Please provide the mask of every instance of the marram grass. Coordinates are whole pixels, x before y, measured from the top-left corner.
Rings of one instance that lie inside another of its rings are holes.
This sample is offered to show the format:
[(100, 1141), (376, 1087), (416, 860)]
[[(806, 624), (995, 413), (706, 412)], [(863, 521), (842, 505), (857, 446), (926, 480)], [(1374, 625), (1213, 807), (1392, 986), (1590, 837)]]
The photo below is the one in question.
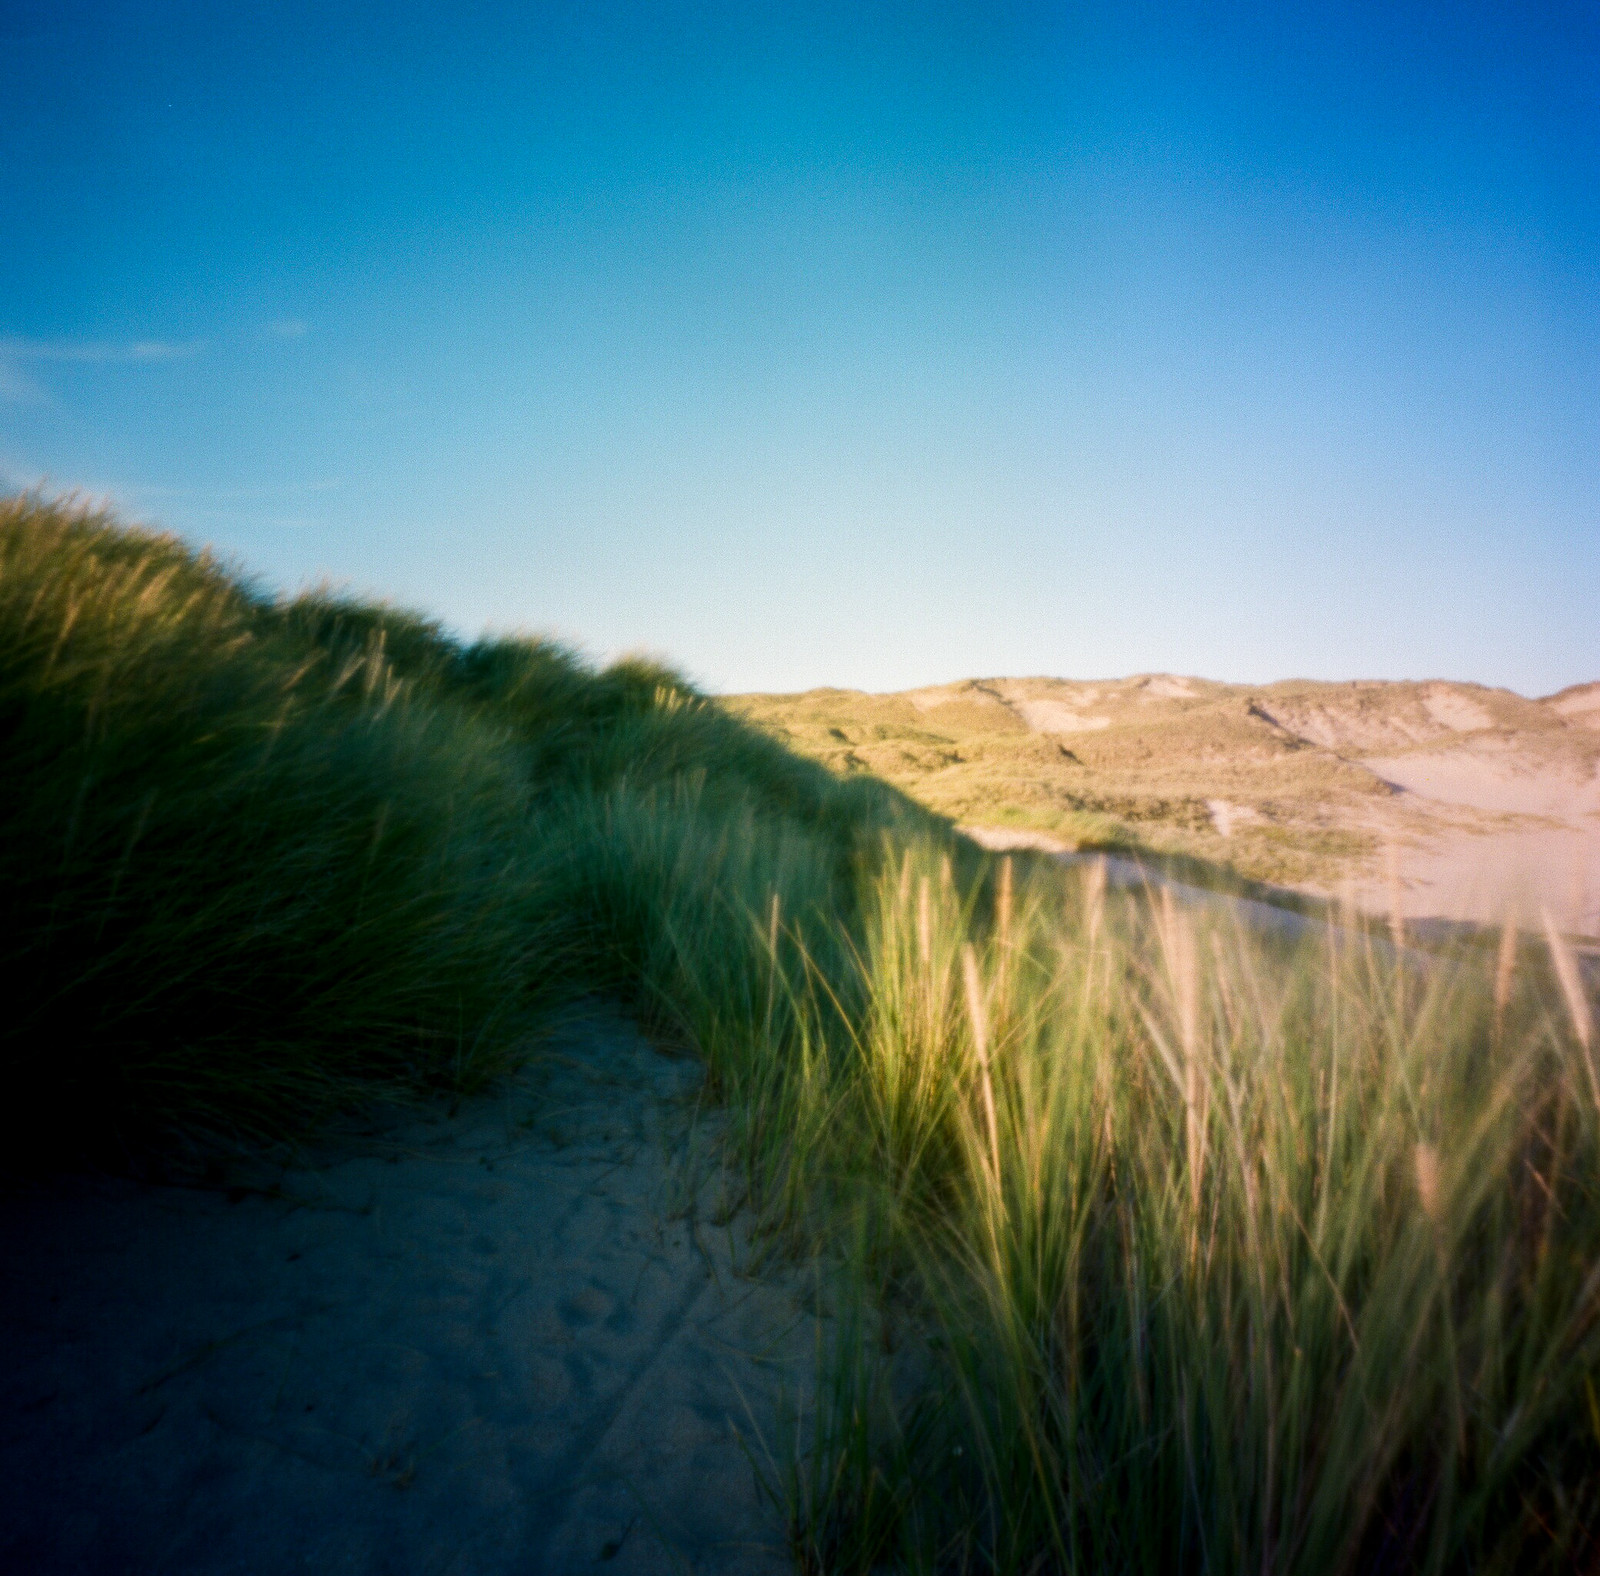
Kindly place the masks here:
[(816, 1415), (768, 1479), (789, 1516), (798, 1564), (809, 1571), (1334, 1573), (1600, 1570), (1600, 1095), (1589, 984), (1558, 935), (1517, 936), (1414, 956), (1359, 928), (1320, 927), (1298, 946), (1185, 912), (1156, 895), (1109, 893), (1095, 871), (986, 859), (889, 789), (801, 761), (659, 668), (635, 661), (595, 674), (547, 643), (455, 643), (425, 619), (326, 595), (279, 603), (172, 541), (36, 497), (0, 505), (0, 814), (4, 823), (7, 1145), (12, 1163), (289, 1134), (374, 1093), (468, 1087), (516, 1063), (546, 1006), (577, 991), (615, 990), (699, 1053), (729, 1108), (749, 1191), (779, 1241), (818, 1256), (832, 1317)]
[(8, 1012), (1, 1036), (16, 1098), (8, 1110), (9, 1146), (43, 1150), (204, 1130), (262, 1132), (293, 1124), (344, 1098), (353, 1080), (466, 1076), (492, 1062), (538, 942), (521, 909), (531, 873), (518, 845), (524, 789), (508, 739), (423, 702), (398, 680), (378, 649), (343, 653), (293, 638), (270, 608), (215, 565), (168, 540), (117, 531), (103, 519), (21, 500), (0, 514), (0, 709), (7, 744), (0, 786), (0, 879), (7, 894), (4, 964)]
[[(1575, 965), (1525, 941), (1497, 982), (1476, 956), (1408, 958), (1360, 933), (1331, 930), (1295, 949), (1197, 919), (1152, 896), (1115, 900), (1093, 876), (1040, 871), (976, 915), (930, 856), (881, 871), (859, 968), (864, 1003), (834, 1081), (815, 1090), (829, 1120), (788, 1123), (812, 1141), (792, 1162), (826, 1198), (827, 1226), (850, 1216), (847, 1284), (857, 1297), (814, 1444), (784, 1485), (812, 1569), (1357, 1572), (1593, 1569), (1600, 1556), (1600, 1103)], [(865, 1361), (862, 1331), (894, 1353)]]

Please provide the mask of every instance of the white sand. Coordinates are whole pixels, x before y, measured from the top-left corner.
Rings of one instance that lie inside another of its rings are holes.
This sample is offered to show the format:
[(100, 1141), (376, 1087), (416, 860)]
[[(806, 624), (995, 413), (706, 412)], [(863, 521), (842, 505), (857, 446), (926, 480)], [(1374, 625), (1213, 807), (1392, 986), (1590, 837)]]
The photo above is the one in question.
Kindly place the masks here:
[(1493, 727), (1494, 719), (1488, 709), (1474, 699), (1455, 690), (1442, 687), (1423, 693), (1422, 704), (1430, 718), (1441, 725), (1457, 732), (1469, 732)]
[(1263, 818), (1253, 806), (1233, 803), (1223, 799), (1207, 799), (1205, 804), (1214, 826), (1219, 835), (1225, 838), (1231, 837), (1238, 827), (1259, 824)]
[(1054, 854), (1073, 853), (1075, 845), (1041, 832), (1017, 828), (961, 824), (955, 829), (984, 848), (996, 852), (1030, 850)]
[[(1582, 937), (1600, 937), (1600, 831), (1558, 827), (1447, 834), (1400, 847), (1397, 853), (1402, 892), (1400, 910), (1408, 917), (1441, 917), (1491, 924), (1510, 922), (1537, 929), (1546, 911), (1563, 931)], [(1388, 893), (1374, 883), (1362, 896), (1368, 907), (1381, 911), (1390, 907)]]
[(1591, 728), (1600, 729), (1600, 681), (1572, 687), (1549, 699), (1547, 703), (1551, 708), (1571, 722)]
[(1139, 686), (1146, 694), (1140, 698), (1163, 699), (1180, 699), (1193, 698), (1195, 694), (1192, 682), (1186, 678), (1163, 674), (1154, 674), (1143, 680)]
[(1070, 734), (1102, 730), (1110, 725), (1109, 717), (1084, 715), (1067, 703), (1054, 700), (1018, 700), (1011, 703), (1013, 708), (1032, 731), (1050, 734)]
[(947, 705), (958, 704), (1000, 709), (1005, 703), (997, 695), (974, 683), (966, 682), (954, 685), (938, 686), (904, 692), (904, 698), (908, 699), (918, 712), (929, 712)]
[(1385, 712), (1373, 715), (1329, 705), (1310, 702), (1282, 702), (1274, 699), (1257, 704), (1259, 713), (1278, 726), (1333, 753), (1343, 755), (1403, 749), (1433, 737), (1438, 728)]
[(0, 1200), (5, 1279), (0, 1301), (0, 1569), (19, 1572), (251, 1572), (776, 1572), (790, 1570), (776, 1513), (759, 1499), (736, 1432), (771, 1431), (778, 1390), (806, 1384), (816, 1331), (788, 1289), (741, 1274), (750, 1257), (741, 1217), (719, 1226), (706, 1129), (694, 1129), (697, 1067), (659, 1054), (614, 1013), (567, 1031), (538, 1079), (461, 1111), (330, 1146), (319, 1158), (255, 1177), (252, 1192), (79, 1179)]
[(1367, 758), (1361, 763), (1389, 782), (1437, 803), (1477, 809), (1496, 814), (1541, 817), (1575, 822), (1600, 813), (1600, 776), (1580, 773), (1575, 762), (1572, 767), (1547, 763), (1516, 749), (1462, 748), (1396, 756)]

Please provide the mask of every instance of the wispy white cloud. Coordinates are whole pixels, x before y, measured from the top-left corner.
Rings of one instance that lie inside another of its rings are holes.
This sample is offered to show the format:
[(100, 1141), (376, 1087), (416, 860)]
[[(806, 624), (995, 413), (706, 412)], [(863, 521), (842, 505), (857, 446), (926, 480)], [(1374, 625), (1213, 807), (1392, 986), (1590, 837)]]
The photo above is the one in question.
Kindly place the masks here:
[(158, 340), (110, 341), (34, 340), (14, 337), (0, 338), (0, 359), (12, 363), (34, 361), (62, 363), (152, 363), (183, 359), (197, 354), (202, 347), (201, 341), (177, 342)]
[(0, 338), (0, 400), (16, 403), (52, 404), (52, 396), (28, 371), (29, 364), (149, 364), (181, 360), (198, 354), (203, 347), (201, 342), (176, 342), (159, 340), (107, 341), (39, 340), (10, 336)]

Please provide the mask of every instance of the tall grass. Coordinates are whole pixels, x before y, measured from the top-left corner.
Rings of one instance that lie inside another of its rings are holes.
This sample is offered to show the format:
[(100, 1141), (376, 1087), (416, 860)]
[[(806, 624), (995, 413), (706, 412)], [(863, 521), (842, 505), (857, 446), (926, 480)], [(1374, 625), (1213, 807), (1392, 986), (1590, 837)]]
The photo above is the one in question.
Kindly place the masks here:
[(801, 761), (649, 662), (594, 672), (548, 643), (455, 641), (423, 618), (322, 593), (281, 603), (178, 544), (71, 507), (26, 498), (0, 506), (0, 875), (5, 882), (7, 1153), (42, 1164), (80, 1147), (291, 1132), (376, 1091), (469, 1086), (516, 1062), (543, 1008), (573, 991), (613, 990), (702, 1056), (729, 1109), (751, 1196), (780, 1241), (821, 1255), (835, 1319), (817, 1418), (777, 1479), (801, 1567), (816, 1571), (1347, 1572), (1600, 1569), (1600, 1104), (1589, 981), (1555, 933), (1416, 957), (1363, 930), (1323, 927), (1298, 946), (1043, 862), (990, 861), (890, 790)]
[[(1189, 915), (1153, 895), (1117, 899), (1091, 876), (1040, 871), (977, 914), (933, 858), (911, 856), (882, 875), (859, 973), (865, 1000), (838, 1077), (816, 1092), (829, 1120), (791, 1123), (812, 1145), (793, 1161), (855, 1211), (844, 1279), (868, 1305), (846, 1319), (816, 1444), (787, 1484), (800, 1552), (812, 1569), (1339, 1572), (1595, 1568), (1600, 1520), (1600, 1108), (1573, 963), (1524, 942), (1498, 992), (1476, 954), (1418, 960), (1336, 929), (1296, 949)], [(900, 1347), (896, 1356), (863, 1359), (866, 1329)]]
[(106, 520), (22, 500), (0, 516), (0, 715), (7, 745), (0, 783), (0, 879), (7, 894), (3, 972), (8, 1009), (0, 1039), (11, 1088), (5, 1134), (12, 1153), (185, 1129), (266, 1131), (340, 1101), (354, 1077), (410, 1078), (447, 1067), (458, 1073), (493, 1055), (538, 937), (523, 920), (524, 863), (515, 841), (525, 791), (507, 741), (416, 700), (377, 651), (333, 656), (274, 627), (268, 608), (214, 564), (164, 539), (114, 531)]

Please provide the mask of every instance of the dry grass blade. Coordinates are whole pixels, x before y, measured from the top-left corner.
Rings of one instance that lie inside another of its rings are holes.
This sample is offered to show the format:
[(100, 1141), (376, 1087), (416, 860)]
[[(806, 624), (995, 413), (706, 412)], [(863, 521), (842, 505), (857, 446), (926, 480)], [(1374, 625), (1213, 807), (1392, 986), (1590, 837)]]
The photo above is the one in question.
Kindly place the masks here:
[(1502, 926), (1496, 961), (1493, 992), (1495, 1033), (1498, 1038), (1511, 996), (1520, 933), (1515, 924), (1508, 919)]
[(1569, 942), (1560, 932), (1547, 908), (1543, 915), (1546, 939), (1575, 1035), (1585, 1050), (1591, 1049), (1594, 1037), (1593, 1019), (1575, 954)]
[(979, 1079), (984, 1109), (992, 1179), (998, 1190), (1000, 1175), (1000, 1151), (997, 1112), (990, 1066), (988, 1016), (975, 952), (972, 943), (963, 944), (961, 955), (967, 1007), (975, 1051), (979, 1066)]

